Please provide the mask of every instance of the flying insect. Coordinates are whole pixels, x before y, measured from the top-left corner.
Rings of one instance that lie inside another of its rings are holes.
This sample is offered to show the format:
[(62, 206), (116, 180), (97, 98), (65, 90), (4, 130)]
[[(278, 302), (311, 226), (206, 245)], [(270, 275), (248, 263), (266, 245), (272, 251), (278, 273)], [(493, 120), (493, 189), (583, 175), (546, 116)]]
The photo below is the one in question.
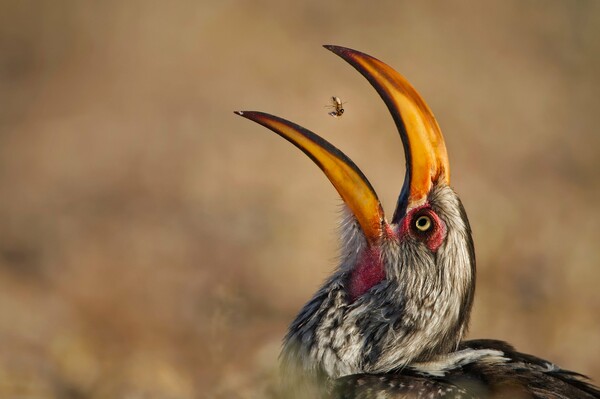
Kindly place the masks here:
[(343, 103), (340, 98), (336, 96), (332, 96), (330, 100), (331, 101), (331, 105), (327, 106), (329, 108), (334, 110), (328, 113), (332, 117), (336, 118), (342, 116), (344, 112)]

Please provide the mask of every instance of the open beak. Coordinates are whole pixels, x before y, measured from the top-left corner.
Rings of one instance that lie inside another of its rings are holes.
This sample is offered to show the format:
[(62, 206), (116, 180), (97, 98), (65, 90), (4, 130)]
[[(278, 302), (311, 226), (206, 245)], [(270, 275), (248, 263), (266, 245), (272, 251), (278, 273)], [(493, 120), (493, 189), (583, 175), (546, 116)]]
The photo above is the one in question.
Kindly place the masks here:
[[(442, 134), (432, 113), (421, 97), (404, 77), (382, 62), (361, 52), (338, 46), (324, 46), (348, 62), (369, 80), (387, 105), (402, 138), (406, 156), (406, 175), (393, 220), (395, 224), (402, 218), (407, 210), (424, 203), (433, 184), (440, 183), (449, 184), (449, 170), (447, 154)], [(324, 139), (304, 128), (281, 118), (261, 112), (249, 111), (238, 111), (234, 113), (263, 125), (292, 143), (312, 159), (327, 176), (357, 220), (369, 244), (375, 244), (384, 232), (387, 225), (381, 204), (372, 186), (357, 166), (343, 153)]]

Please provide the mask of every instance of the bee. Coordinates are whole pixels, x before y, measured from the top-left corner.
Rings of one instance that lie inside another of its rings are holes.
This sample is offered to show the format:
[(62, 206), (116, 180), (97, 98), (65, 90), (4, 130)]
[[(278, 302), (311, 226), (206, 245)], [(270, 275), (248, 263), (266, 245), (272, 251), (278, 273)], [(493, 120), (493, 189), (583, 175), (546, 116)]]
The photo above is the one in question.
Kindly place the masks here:
[(330, 105), (326, 107), (330, 108), (334, 110), (328, 113), (328, 114), (333, 117), (337, 118), (342, 116), (344, 112), (343, 103), (340, 98), (336, 96), (332, 96), (331, 99), (331, 105)]

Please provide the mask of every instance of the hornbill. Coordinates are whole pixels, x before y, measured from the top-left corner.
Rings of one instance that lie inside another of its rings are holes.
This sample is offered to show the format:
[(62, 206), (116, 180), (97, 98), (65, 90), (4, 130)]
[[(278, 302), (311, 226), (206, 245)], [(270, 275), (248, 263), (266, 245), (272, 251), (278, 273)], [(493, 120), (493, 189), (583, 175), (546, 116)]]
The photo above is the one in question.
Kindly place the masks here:
[(401, 137), (406, 158), (405, 178), (391, 222), (387, 221), (376, 193), (364, 174), (347, 156), (327, 141), (299, 125), (266, 113), (250, 111), (235, 111), (239, 115), (261, 124), (289, 141), (311, 158), (325, 174), (343, 199), (345, 212), (341, 228), (342, 249), (338, 268), (300, 312), (289, 328), (280, 357), (288, 397), (379, 398), (600, 398), (600, 391), (581, 374), (561, 369), (548, 361), (517, 352), (505, 342), (490, 340), (462, 341), (467, 329), (474, 296), (476, 267), (473, 242), (467, 216), (459, 198), (450, 186), (449, 162), (442, 133), (429, 107), (403, 76), (378, 59), (352, 49), (327, 45), (327, 49), (344, 59), (364, 76), (377, 91), (389, 109)]

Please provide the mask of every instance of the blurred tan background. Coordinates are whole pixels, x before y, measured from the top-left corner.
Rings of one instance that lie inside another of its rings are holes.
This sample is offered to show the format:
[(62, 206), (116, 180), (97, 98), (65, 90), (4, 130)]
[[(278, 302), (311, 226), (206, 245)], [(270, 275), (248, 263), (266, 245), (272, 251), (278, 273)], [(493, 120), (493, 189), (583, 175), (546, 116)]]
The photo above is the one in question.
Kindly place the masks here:
[[(348, 154), (370, 178), (390, 216), (404, 176), (402, 146), (386, 108), (366, 80), (340, 59), (319, 46), (330, 43), (359, 49), (382, 59), (406, 75), (428, 101), (445, 133), (453, 170), (453, 184), (465, 203), (475, 234), (478, 263), (478, 285), (470, 336), (504, 339), (528, 351), (600, 380), (600, 96), (600, 1), (391, 1), (372, 4), (343, 1), (174, 1), (6, 1), (0, 1), (0, 398), (140, 398), (261, 397), (267, 394), (280, 343), (288, 323), (335, 265), (339, 198), (324, 176), (303, 154), (269, 131), (231, 113), (237, 109), (263, 110), (293, 120), (324, 136)], [(333, 94), (346, 101), (344, 118), (331, 118), (324, 107)]]

